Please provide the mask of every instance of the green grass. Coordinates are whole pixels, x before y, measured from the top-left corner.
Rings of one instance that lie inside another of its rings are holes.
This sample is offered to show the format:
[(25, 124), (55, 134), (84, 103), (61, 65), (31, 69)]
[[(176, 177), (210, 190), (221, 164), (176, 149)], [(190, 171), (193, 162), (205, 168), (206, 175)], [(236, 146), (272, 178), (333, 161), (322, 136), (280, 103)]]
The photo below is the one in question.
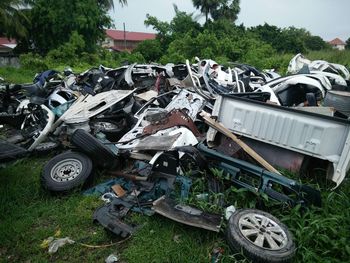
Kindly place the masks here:
[(325, 60), (332, 63), (336, 63), (344, 65), (348, 67), (350, 67), (350, 50), (345, 50), (341, 51), (337, 50), (331, 50), (329, 51), (313, 51), (306, 54), (306, 57), (311, 60)]
[(1, 186), (0, 203), (0, 220), (1, 224), (0, 229), (0, 259), (5, 259), (4, 262), (23, 262), (29, 259), (33, 262), (44, 262), (48, 261), (67, 262), (81, 262), (82, 257), (89, 262), (101, 261), (101, 258), (107, 257), (116, 248), (110, 248), (98, 250), (83, 248), (76, 244), (68, 246), (58, 251), (58, 253), (53, 255), (49, 255), (46, 250), (39, 247), (43, 240), (53, 235), (60, 228), (62, 237), (69, 236), (75, 240), (80, 240), (85, 243), (94, 244), (107, 244), (116, 240), (114, 237), (109, 235), (99, 226), (92, 224), (92, 212), (101, 204), (98, 199), (90, 197), (83, 197), (79, 192), (64, 196), (53, 196), (42, 190), (39, 184), (39, 174), (44, 161), (43, 159), (31, 159), (18, 161), (14, 164), (0, 170), (0, 182)]
[(0, 67), (0, 77), (4, 78), (6, 82), (11, 83), (16, 83), (18, 84), (23, 83), (32, 83), (34, 77), (37, 72), (34, 70), (25, 69), (21, 68), (5, 67)]
[[(40, 245), (44, 239), (54, 235), (57, 230), (61, 230), (61, 237), (69, 236), (74, 240), (93, 245), (101, 245), (118, 242), (119, 238), (108, 233), (100, 226), (93, 224), (92, 219), (93, 212), (102, 202), (95, 197), (85, 197), (79, 191), (66, 195), (51, 195), (41, 188), (39, 182), (41, 168), (47, 158), (33, 158), (21, 160), (0, 169), (0, 262), (83, 262), (103, 262), (106, 257), (112, 253), (118, 254), (123, 262), (210, 262), (210, 254), (213, 249), (219, 247), (225, 248), (221, 262), (249, 262), (241, 257), (233, 257), (221, 233), (215, 233), (182, 225), (157, 215), (150, 217), (135, 214), (131, 215), (132, 221), (136, 222), (140, 227), (132, 238), (122, 243), (105, 248), (87, 248), (78, 244), (68, 245), (59, 249), (56, 254), (50, 255)], [(298, 248), (295, 262), (346, 262), (350, 257), (350, 183), (347, 179), (340, 188), (335, 191), (323, 190), (323, 207), (304, 210), (297, 208), (292, 209), (278, 205), (267, 206), (267, 210), (282, 220), (289, 228), (293, 234)], [(256, 207), (257, 196), (251, 193), (231, 188), (225, 195), (238, 207)], [(99, 181), (109, 179), (102, 175)]]
[[(142, 227), (132, 239), (118, 246), (100, 249), (89, 249), (76, 244), (66, 246), (53, 255), (49, 255), (46, 250), (40, 247), (42, 241), (60, 229), (62, 237), (68, 236), (75, 240), (94, 245), (107, 244), (118, 241), (116, 237), (104, 231), (102, 227), (92, 223), (92, 215), (94, 211), (101, 203), (96, 197), (85, 197), (78, 192), (63, 196), (59, 195), (53, 196), (41, 189), (39, 182), (40, 170), (45, 160), (37, 158), (25, 159), (1, 169), (0, 174), (0, 259), (4, 259), (4, 262), (23, 262), (29, 259), (33, 262), (44, 262), (48, 261), (63, 262), (81, 262), (83, 257), (85, 262), (101, 262), (111, 253), (121, 254), (129, 262), (167, 262), (185, 262), (189, 259), (192, 263), (199, 259), (204, 262), (208, 256), (207, 248), (215, 245), (216, 241), (221, 239), (219, 235), (183, 226), (157, 216), (150, 218), (138, 215), (132, 216)], [(179, 239), (178, 243), (172, 240), (176, 235)], [(187, 245), (192, 241), (192, 247)], [(166, 249), (162, 248), (166, 243)]]
[[(18, 84), (25, 83), (32, 83), (34, 78), (35, 74), (41, 71), (34, 69), (16, 68), (10, 67), (0, 67), (0, 77), (4, 78), (7, 83), (14, 83)], [(84, 71), (92, 67), (92, 66), (87, 65), (84, 67), (74, 67), (72, 68), (73, 72), (75, 72), (79, 73)], [(62, 65), (55, 67), (54, 69), (60, 72), (62, 72), (66, 66)]]

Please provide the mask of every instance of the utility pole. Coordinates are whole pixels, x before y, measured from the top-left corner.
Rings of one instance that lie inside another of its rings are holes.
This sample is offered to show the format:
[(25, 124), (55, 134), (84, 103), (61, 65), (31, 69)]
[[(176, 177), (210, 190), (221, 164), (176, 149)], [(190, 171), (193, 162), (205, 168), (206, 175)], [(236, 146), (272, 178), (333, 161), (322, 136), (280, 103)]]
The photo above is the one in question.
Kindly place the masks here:
[(124, 50), (126, 50), (126, 35), (125, 24), (123, 21), (124, 35)]

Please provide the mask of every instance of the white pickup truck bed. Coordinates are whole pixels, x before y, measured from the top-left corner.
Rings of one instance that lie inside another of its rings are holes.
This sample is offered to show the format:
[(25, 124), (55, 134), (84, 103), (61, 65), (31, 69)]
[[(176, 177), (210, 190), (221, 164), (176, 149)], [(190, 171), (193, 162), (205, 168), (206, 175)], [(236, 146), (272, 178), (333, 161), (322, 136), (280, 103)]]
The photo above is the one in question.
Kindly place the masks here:
[[(233, 132), (237, 134), (280, 147), (331, 162), (333, 167), (329, 173), (329, 178), (336, 183), (336, 187), (342, 182), (349, 168), (350, 156), (350, 121), (348, 120), (323, 115), (269, 104), (238, 97), (231, 95), (224, 95), (217, 98), (213, 109), (212, 116)], [(211, 128), (207, 135), (208, 142), (214, 139), (216, 131)]]

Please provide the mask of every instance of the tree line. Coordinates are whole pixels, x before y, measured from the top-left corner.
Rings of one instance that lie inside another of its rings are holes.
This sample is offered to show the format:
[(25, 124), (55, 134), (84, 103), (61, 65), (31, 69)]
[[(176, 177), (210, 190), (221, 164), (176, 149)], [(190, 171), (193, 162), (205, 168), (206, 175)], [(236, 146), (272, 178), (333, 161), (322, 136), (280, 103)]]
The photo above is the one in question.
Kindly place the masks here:
[[(174, 5), (175, 17), (169, 22), (161, 21), (157, 18), (148, 14), (144, 23), (156, 31), (157, 39), (142, 42), (133, 52), (134, 57), (146, 62), (155, 61), (163, 63), (170, 62), (182, 62), (187, 58), (192, 58), (196, 56), (208, 58), (217, 58), (220, 62), (233, 61), (248, 61), (258, 66), (276, 54), (291, 53), (304, 53), (310, 50), (323, 50), (331, 47), (320, 37), (313, 35), (305, 29), (292, 27), (281, 28), (267, 23), (253, 27), (247, 27), (235, 24), (240, 10), (240, 0), (192, 0), (193, 5), (205, 18), (205, 22), (202, 26), (198, 21), (198, 16), (181, 11)], [(16, 38), (19, 43), (18, 52), (23, 53), (30, 52), (51, 58), (53, 60), (78, 59), (83, 54), (89, 54), (90, 61), (99, 56), (107, 56), (97, 44), (105, 38), (104, 29), (113, 26), (112, 20), (108, 13), (110, 9), (122, 7), (127, 4), (127, 0), (118, 0), (119, 7), (115, 7), (112, 0), (2, 0), (0, 4), (0, 35), (4, 35), (10, 38)], [(347, 39), (347, 47), (350, 47), (350, 39)]]

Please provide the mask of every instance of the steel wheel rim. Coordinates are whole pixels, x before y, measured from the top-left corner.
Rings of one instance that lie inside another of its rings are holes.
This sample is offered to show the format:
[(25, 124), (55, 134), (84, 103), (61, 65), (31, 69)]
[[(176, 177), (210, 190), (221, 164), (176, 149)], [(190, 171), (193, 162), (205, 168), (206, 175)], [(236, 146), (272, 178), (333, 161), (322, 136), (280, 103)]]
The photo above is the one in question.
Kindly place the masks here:
[(59, 162), (55, 164), (50, 173), (52, 179), (57, 182), (62, 183), (60, 182), (65, 182), (73, 180), (78, 176), (79, 176), (82, 170), (82, 163), (78, 159), (70, 158), (71, 159), (66, 159)]
[(279, 224), (278, 224), (273, 220), (261, 214), (253, 213), (249, 213), (239, 219), (239, 229), (244, 238), (257, 247), (269, 250), (279, 250), (285, 247), (287, 244), (288, 239), (286, 234)]
[(100, 121), (95, 123), (95, 127), (105, 130), (108, 130), (106, 131), (111, 130), (117, 129), (119, 128), (118, 125), (114, 124), (115, 123), (107, 122)]

